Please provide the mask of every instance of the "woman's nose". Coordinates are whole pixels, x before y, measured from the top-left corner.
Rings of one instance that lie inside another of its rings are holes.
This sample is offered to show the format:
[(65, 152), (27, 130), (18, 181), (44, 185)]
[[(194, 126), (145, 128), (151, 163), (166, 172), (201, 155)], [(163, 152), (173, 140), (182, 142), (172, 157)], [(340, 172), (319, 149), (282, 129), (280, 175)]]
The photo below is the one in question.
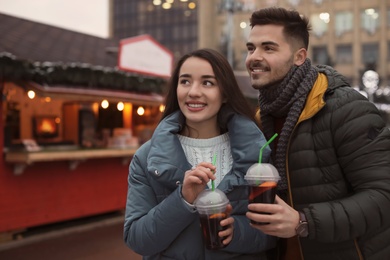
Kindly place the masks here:
[(196, 83), (193, 83), (189, 90), (188, 95), (191, 96), (199, 96), (201, 94), (201, 90), (200, 86), (201, 86), (200, 84), (195, 82)]

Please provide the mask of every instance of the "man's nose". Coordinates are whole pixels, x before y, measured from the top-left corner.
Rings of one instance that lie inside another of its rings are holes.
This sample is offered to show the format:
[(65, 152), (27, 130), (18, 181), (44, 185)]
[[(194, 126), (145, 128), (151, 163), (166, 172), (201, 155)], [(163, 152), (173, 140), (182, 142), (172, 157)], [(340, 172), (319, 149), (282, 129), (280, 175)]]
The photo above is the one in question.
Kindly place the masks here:
[(256, 51), (255, 51), (251, 53), (248, 53), (247, 58), (246, 56), (246, 60), (245, 62), (247, 67), (254, 63), (258, 62), (262, 62), (263, 60), (263, 56), (260, 52)]
[(263, 52), (261, 50), (257, 49), (256, 49), (251, 53), (250, 58), (252, 60), (263, 60)]

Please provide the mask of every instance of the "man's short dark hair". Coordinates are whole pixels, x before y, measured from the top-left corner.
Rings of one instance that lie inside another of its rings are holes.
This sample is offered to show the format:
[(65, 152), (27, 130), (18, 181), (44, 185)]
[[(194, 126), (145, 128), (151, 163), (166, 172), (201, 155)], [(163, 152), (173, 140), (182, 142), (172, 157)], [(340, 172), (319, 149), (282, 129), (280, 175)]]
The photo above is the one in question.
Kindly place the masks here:
[(309, 41), (309, 32), (311, 28), (309, 24), (309, 20), (305, 17), (300, 15), (296, 10), (287, 10), (283, 8), (277, 7), (269, 7), (253, 12), (250, 18), (250, 25), (252, 28), (256, 25), (266, 25), (271, 24), (276, 25), (280, 25), (284, 27), (283, 31), (286, 38), (292, 39), (298, 42), (300, 48), (305, 47), (303, 48), (308, 49)]

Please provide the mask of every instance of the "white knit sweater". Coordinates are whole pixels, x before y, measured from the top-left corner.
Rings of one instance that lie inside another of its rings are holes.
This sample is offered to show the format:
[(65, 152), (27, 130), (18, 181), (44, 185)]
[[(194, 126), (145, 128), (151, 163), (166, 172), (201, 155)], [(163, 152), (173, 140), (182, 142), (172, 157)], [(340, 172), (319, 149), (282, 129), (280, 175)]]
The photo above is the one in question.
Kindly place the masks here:
[[(214, 182), (216, 188), (225, 175), (231, 170), (232, 166), (232, 155), (231, 153), (230, 140), (227, 132), (225, 134), (215, 137), (207, 139), (200, 139), (185, 137), (187, 136), (177, 135), (180, 141), (187, 159), (192, 166), (195, 166), (201, 162), (212, 162), (213, 157), (216, 152), (216, 174), (215, 172), (216, 179)], [(207, 186), (211, 187), (211, 182), (209, 182)]]

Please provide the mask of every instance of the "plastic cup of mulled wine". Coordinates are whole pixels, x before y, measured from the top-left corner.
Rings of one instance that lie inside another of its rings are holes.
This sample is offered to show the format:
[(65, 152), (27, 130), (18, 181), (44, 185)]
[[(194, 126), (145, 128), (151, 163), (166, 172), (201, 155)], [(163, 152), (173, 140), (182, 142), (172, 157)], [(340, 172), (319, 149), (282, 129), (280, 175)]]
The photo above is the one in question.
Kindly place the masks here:
[(224, 192), (218, 189), (210, 190), (212, 189), (206, 189), (200, 193), (194, 202), (194, 204), (199, 214), (201, 227), (204, 241), (206, 248), (210, 250), (215, 250), (223, 248), (226, 246), (222, 242), (226, 237), (219, 237), (218, 233), (226, 229), (228, 227), (220, 225), (220, 221), (227, 218), (226, 207), (228, 205), (229, 201)]
[[(275, 200), (277, 185), (280, 179), (279, 174), (277, 170), (272, 164), (266, 163), (256, 163), (251, 166), (247, 171), (245, 178), (247, 182), (249, 187), (248, 198), (248, 203), (266, 203), (273, 204)], [(269, 224), (268, 223), (258, 222), (251, 220), (251, 223), (259, 225)], [(256, 212), (254, 213), (267, 214), (260, 212)]]

